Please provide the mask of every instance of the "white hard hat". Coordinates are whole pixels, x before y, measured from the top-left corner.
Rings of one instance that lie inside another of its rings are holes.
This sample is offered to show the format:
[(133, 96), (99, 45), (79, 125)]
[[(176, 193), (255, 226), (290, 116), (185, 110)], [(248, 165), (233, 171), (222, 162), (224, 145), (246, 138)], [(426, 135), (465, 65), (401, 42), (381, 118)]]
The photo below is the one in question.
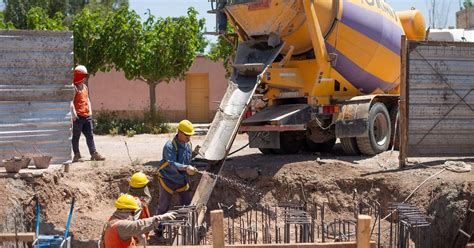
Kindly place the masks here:
[(84, 74), (88, 74), (87, 69), (85, 66), (81, 65), (77, 65), (74, 70), (76, 71)]

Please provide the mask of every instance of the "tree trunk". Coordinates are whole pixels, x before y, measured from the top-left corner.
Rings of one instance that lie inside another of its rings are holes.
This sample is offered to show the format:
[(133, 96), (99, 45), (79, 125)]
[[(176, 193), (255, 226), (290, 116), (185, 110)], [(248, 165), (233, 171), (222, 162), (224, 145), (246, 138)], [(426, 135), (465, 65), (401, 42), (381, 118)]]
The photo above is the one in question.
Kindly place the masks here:
[(147, 82), (147, 83), (149, 87), (149, 98), (150, 107), (149, 105), (150, 114), (154, 115), (156, 112), (156, 92), (155, 90), (158, 83), (154, 81), (152, 82)]

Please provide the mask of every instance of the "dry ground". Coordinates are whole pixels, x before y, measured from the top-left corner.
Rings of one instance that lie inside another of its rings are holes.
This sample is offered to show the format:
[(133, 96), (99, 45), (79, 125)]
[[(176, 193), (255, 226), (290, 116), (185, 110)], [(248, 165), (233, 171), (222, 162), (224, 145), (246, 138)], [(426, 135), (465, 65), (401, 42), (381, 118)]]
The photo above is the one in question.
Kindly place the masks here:
[[(341, 149), (337, 144), (334, 151), (328, 154), (308, 153), (293, 155), (263, 155), (256, 149), (246, 148), (230, 157), (225, 165), (224, 176), (235, 179), (247, 187), (238, 186), (219, 181), (209, 204), (210, 209), (217, 208), (217, 203), (235, 204), (259, 203), (263, 204), (306, 199), (309, 203), (326, 202), (334, 216), (346, 216), (351, 214), (353, 203), (353, 197), (374, 199), (380, 202), (385, 209), (391, 201), (403, 201), (418, 184), (441, 169), (446, 159), (410, 159), (411, 166), (406, 169), (398, 169), (398, 152), (387, 152), (372, 158), (343, 156)], [(121, 191), (126, 191), (127, 179), (134, 171), (143, 170), (150, 175), (154, 175), (156, 163), (161, 159), (162, 146), (173, 136), (169, 135), (138, 135), (134, 137), (113, 136), (96, 136), (96, 144), (99, 152), (108, 158), (105, 162), (86, 161), (72, 165), (69, 174), (58, 171), (51, 171), (40, 178), (26, 177), (22, 179), (0, 179), (0, 196), (7, 196), (0, 203), (0, 220), (7, 220), (15, 212), (24, 212), (24, 228), (31, 228), (33, 219), (33, 204), (30, 197), (36, 193), (40, 194), (43, 207), (44, 232), (58, 232), (65, 226), (70, 200), (74, 196), (77, 202), (72, 225), (72, 232), (75, 238), (75, 243), (81, 247), (92, 246), (98, 238), (104, 222), (113, 211), (113, 201)], [(451, 241), (462, 223), (468, 203), (474, 198), (474, 172), (460, 173), (445, 171), (430, 180), (415, 193), (409, 202), (419, 207), (431, 217), (433, 222), (433, 240), (442, 247)], [(232, 150), (239, 148), (247, 143), (247, 135), (238, 135)], [(197, 136), (193, 138), (193, 146), (201, 144), (205, 136)], [(81, 150), (83, 155), (87, 154), (85, 142), (81, 139)], [(157, 196), (154, 190), (157, 186), (155, 180), (151, 185), (152, 193)], [(194, 185), (198, 184), (199, 176), (194, 178)], [(461, 159), (472, 164), (473, 160)]]

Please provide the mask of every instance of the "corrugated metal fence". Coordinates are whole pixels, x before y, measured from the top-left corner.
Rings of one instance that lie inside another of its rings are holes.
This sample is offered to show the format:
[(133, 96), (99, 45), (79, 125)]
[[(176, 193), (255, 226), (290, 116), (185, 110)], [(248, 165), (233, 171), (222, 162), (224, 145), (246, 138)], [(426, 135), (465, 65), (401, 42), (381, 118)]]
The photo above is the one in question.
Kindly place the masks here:
[(406, 91), (402, 89), (401, 102), (406, 101), (406, 152), (407, 156), (432, 156), (436, 157), (449, 156), (474, 156), (474, 43), (418, 42), (408, 42), (406, 61)]
[(39, 154), (51, 155), (53, 158), (52, 163), (63, 163), (71, 159), (71, 146), (70, 139), (71, 135), (70, 104), (74, 91), (72, 86), (73, 48), (72, 32), (28, 31), (10, 31), (0, 30), (0, 160), (13, 156)]

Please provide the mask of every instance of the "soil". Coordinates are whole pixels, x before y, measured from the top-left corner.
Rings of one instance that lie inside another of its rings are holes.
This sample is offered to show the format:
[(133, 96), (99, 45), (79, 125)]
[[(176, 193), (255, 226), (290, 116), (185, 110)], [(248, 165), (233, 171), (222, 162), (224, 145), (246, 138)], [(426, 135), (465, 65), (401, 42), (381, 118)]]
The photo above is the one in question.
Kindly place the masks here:
[[(448, 160), (459, 160), (473, 165), (474, 160), (459, 158), (410, 159), (410, 166), (405, 169), (398, 169), (398, 152), (387, 152), (371, 158), (343, 156), (341, 145), (337, 144), (332, 153), (303, 153), (295, 155), (263, 155), (256, 149), (246, 148), (231, 156), (225, 163), (223, 176), (233, 179), (236, 183), (219, 180), (208, 205), (210, 210), (218, 208), (219, 203), (229, 206), (237, 203), (239, 206), (270, 205), (280, 202), (290, 202), (325, 203), (330, 217), (350, 217), (354, 210), (354, 199), (368, 199), (377, 200), (381, 205), (385, 215), (390, 202), (401, 202), (424, 180), (443, 169), (443, 164)], [(71, 165), (69, 173), (65, 173), (59, 170), (50, 170), (41, 177), (23, 177), (19, 179), (4, 178), (0, 180), (0, 195), (5, 197), (0, 201), (0, 231), (11, 231), (14, 225), (11, 220), (15, 213), (22, 224), (17, 224), (18, 229), (31, 231), (34, 226), (34, 202), (32, 197), (36, 194), (40, 196), (42, 218), (41, 233), (60, 234), (64, 229), (73, 196), (76, 201), (71, 230), (74, 247), (94, 247), (100, 235), (104, 222), (114, 210), (113, 202), (119, 194), (127, 190), (127, 181), (131, 174), (141, 170), (151, 176), (155, 174), (155, 166), (161, 158), (163, 144), (173, 136), (169, 135), (138, 135), (134, 137), (112, 136), (96, 136), (96, 145), (99, 152), (108, 159), (103, 162), (86, 161)], [(444, 171), (428, 181), (415, 192), (408, 202), (417, 207), (430, 217), (432, 225), (430, 236), (433, 247), (446, 247), (450, 246), (458, 230), (463, 224), (469, 203), (474, 199), (474, 172), (462, 173)], [(247, 143), (247, 135), (238, 135), (232, 150), (242, 147)], [(152, 212), (156, 203), (157, 191), (157, 182), (153, 180), (150, 186), (154, 199), (152, 203)], [(195, 136), (192, 141), (194, 146), (201, 144), (205, 136)], [(81, 148), (83, 156), (88, 152), (82, 139)], [(193, 178), (194, 188), (199, 180), (199, 175)]]

